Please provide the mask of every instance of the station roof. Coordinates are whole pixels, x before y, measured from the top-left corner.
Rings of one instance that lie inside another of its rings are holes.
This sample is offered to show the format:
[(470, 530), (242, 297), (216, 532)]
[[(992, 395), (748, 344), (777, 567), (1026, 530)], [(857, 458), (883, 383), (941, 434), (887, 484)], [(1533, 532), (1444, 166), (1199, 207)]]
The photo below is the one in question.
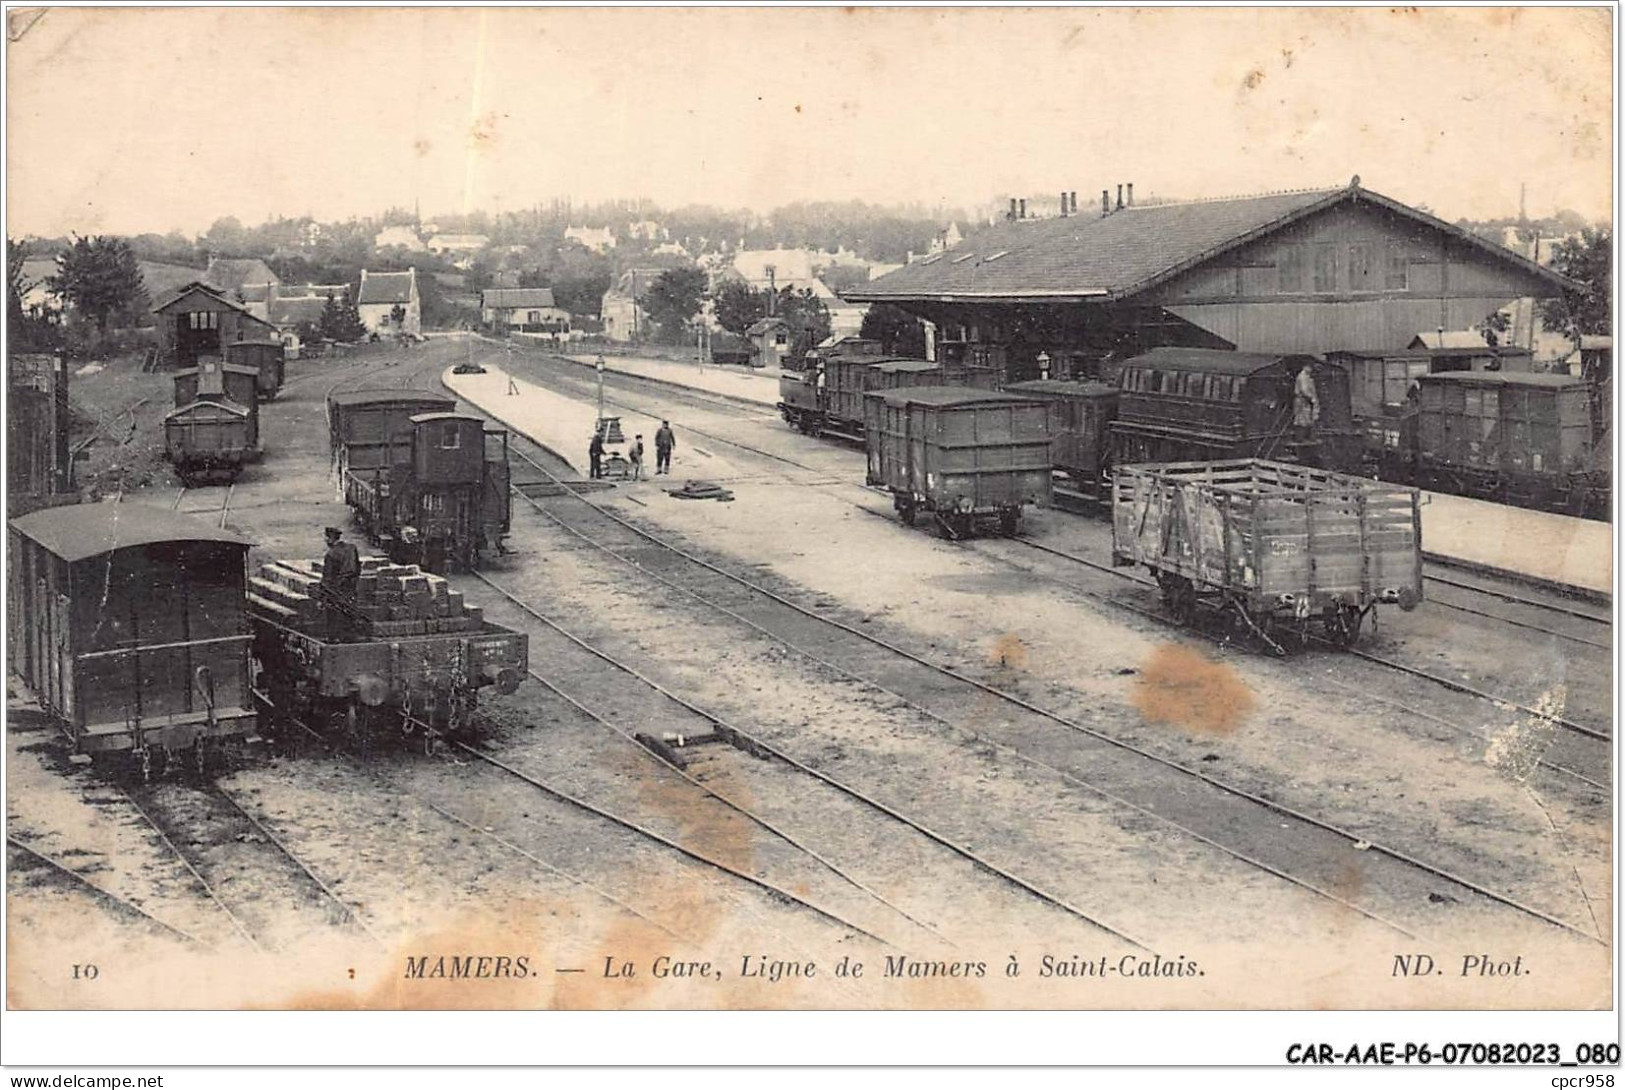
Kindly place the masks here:
[(848, 301), (871, 302), (899, 301), (974, 302), (1117, 301), (1145, 292), (1186, 271), (1298, 221), (1346, 202), (1362, 202), (1382, 209), (1478, 251), (1554, 295), (1577, 286), (1572, 281), (1517, 254), (1429, 214), (1359, 186), (1357, 177), (1349, 186), (1180, 203), (1131, 206), (1102, 215), (1087, 212), (1072, 216), (1000, 222), (950, 249), (913, 262), (847, 292)]
[(71, 505), (40, 510), (11, 521), (12, 529), (69, 563), (121, 550), (168, 542), (210, 542), (249, 547), (253, 542), (237, 534), (193, 517), (134, 502)]
[(865, 396), (882, 398), (888, 405), (899, 406), (914, 404), (936, 407), (949, 407), (973, 404), (1010, 404), (1033, 403), (1037, 399), (1019, 395), (962, 386), (925, 386), (921, 387), (905, 387), (888, 391), (871, 391)]

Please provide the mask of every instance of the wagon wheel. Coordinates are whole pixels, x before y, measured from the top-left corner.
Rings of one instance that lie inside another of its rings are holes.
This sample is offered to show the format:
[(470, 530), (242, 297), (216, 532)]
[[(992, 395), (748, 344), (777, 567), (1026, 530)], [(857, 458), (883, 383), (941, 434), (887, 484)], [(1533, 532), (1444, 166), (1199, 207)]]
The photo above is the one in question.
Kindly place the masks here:
[(1357, 639), (1365, 612), (1357, 606), (1332, 604), (1326, 607), (1322, 619), (1327, 639), (1334, 645), (1340, 648), (1350, 647)]
[(1000, 533), (1007, 537), (1015, 537), (1019, 531), (1021, 514), (1019, 508), (1005, 508), (1000, 511), (999, 518)]
[(899, 497), (897, 503), (898, 511), (903, 522), (907, 525), (911, 526), (915, 525), (917, 516), (917, 507), (912, 498)]

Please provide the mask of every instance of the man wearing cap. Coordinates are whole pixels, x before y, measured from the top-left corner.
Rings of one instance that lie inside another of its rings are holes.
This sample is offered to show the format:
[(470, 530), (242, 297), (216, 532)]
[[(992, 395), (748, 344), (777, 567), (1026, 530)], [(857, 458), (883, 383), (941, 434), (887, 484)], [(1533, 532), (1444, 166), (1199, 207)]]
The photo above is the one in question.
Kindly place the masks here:
[(326, 527), (327, 548), (322, 565), (321, 590), (325, 602), (331, 606), (331, 628), (335, 636), (347, 635), (352, 629), (352, 621), (356, 611), (356, 601), (360, 570), (358, 550), (354, 545), (343, 540), (342, 531), (335, 527)]

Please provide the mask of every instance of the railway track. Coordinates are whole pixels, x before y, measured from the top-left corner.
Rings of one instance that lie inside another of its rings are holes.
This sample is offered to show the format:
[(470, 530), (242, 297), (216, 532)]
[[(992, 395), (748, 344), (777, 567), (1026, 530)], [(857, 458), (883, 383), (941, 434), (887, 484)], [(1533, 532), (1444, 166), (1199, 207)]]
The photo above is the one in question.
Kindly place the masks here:
[[(1342, 651), (1373, 665), (1425, 681), (1498, 708), (1510, 708), (1561, 730), (1606, 742), (1611, 735), (1552, 712), (1476, 688), (1434, 672), (1400, 662), (1358, 647)], [(1611, 620), (1592, 613), (1435, 575), (1423, 575), (1429, 581), (1465, 589), (1522, 606), (1587, 620), (1611, 628)], [(1611, 643), (1435, 598), (1428, 601), (1462, 612), (1601, 649), (1611, 649)], [(1125, 581), (1154, 588), (1155, 583), (1119, 569), (1020, 537), (1008, 540), (1072, 561)], [(689, 425), (685, 429), (714, 442), (730, 446), (821, 477), (827, 476), (813, 466)], [(1156, 610), (1103, 595), (1091, 595), (1164, 626), (1192, 632), (1175, 619)], [(1537, 764), (1560, 775), (1606, 791), (1607, 785), (1570, 767), (1543, 758)], [(1465, 728), (1413, 707), (1401, 705), (1400, 709), (1442, 723), (1463, 734), (1471, 733)], [(849, 505), (865, 514), (885, 518), (879, 512), (848, 500)], [(629, 411), (639, 411), (624, 403), (614, 403)], [(706, 405), (720, 404), (707, 399), (699, 399)], [(1202, 637), (1212, 639), (1209, 633), (1195, 632)]]
[(62, 861), (28, 844), (8, 833), (6, 839), (9, 846), (37, 866), (87, 894), (98, 903), (109, 908), (120, 917), (135, 920), (190, 945), (198, 945), (199, 941), (195, 936), (165, 921), (125, 898), (101, 886)]
[(257, 951), (266, 952), (286, 948), (308, 935), (311, 925), (349, 929), (382, 946), (353, 908), (345, 902), (257, 816), (217, 784), (203, 789), (173, 784), (137, 788), (117, 782), (119, 792), (241, 938)]
[[(525, 614), (587, 654), (634, 680), (688, 717), (720, 736), (720, 741), (749, 754), (768, 757), (800, 775), (836, 791), (875, 813), (944, 849), (1012, 889), (1071, 916), (1098, 931), (1146, 949), (1145, 943), (1048, 891), (995, 864), (976, 851), (889, 806), (867, 793), (791, 756), (759, 736), (742, 729), (719, 714), (682, 697), (635, 668), (589, 642), (483, 574), (476, 577)], [(858, 890), (939, 939), (953, 945), (952, 939), (856, 878), (840, 866), (739, 801), (722, 794), (653, 754), (644, 746), (533, 671), (530, 676), (623, 739), (650, 760), (673, 771), (695, 786), (805, 853)]]
[[(950, 726), (963, 726), (957, 712), (993, 697), (1004, 713), (999, 732), (1008, 748), (1084, 787), (1164, 821), (1260, 869), (1336, 901), (1337, 866), (1346, 866), (1349, 845), (1363, 845), (1364, 890), (1387, 889), (1389, 905), (1427, 903), (1437, 884), (1445, 884), (1455, 896), (1516, 913), (1592, 941), (1601, 941), (1576, 925), (1393, 846), (1383, 844), (1067, 718), (1002, 689), (926, 659), (706, 561), (638, 527), (587, 498), (566, 492), (578, 511), (590, 512), (597, 535), (538, 501), (526, 500), (563, 529), (636, 571), (740, 621), (820, 665), (875, 688)], [(1407, 934), (1414, 929), (1380, 910), (1350, 902), (1350, 906)], [(618, 548), (601, 540), (606, 529), (627, 539)], [(976, 734), (991, 737), (985, 723)]]

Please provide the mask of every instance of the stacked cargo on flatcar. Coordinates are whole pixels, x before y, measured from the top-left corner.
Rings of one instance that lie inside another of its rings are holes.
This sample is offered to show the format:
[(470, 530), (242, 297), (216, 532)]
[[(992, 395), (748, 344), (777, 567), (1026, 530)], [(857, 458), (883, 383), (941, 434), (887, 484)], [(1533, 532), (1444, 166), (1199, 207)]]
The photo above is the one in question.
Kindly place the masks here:
[(1053, 468), (1067, 474), (1075, 484), (1087, 494), (1101, 499), (1105, 498), (1111, 461), (1109, 425), (1116, 418), (1119, 396), (1118, 388), (1099, 382), (1040, 379), (1006, 385), (1005, 391), (1044, 399), (1050, 406)]
[(247, 604), (256, 655), (263, 668), (262, 700), (271, 729), (285, 740), (297, 740), (300, 723), (313, 730), (334, 732), (365, 751), (377, 736), (390, 731), (430, 747), (437, 735), (462, 733), (471, 727), (480, 689), (491, 687), (508, 694), (520, 685), (528, 665), (528, 637), (491, 622), (444, 579), (413, 566), (392, 564), (380, 557), (364, 557), (353, 600), (341, 600), (322, 591), (321, 561), (305, 559), (264, 564), (250, 582)]
[(1053, 495), (1047, 406), (1043, 401), (1011, 394), (962, 387), (932, 386), (872, 392), (865, 399), (869, 484), (888, 488), (904, 521), (912, 526), (919, 511), (930, 512), (945, 535), (955, 539), (973, 533), (980, 522), (995, 518), (1002, 533), (1016, 532), (1024, 504), (1049, 505)]
[(1260, 460), (1116, 466), (1113, 482), (1113, 564), (1143, 565), (1155, 575), (1168, 606), (1183, 623), (1194, 622), (1199, 606), (1211, 607), (1282, 650), (1271, 631), (1285, 626), (1306, 634), (1315, 623), (1339, 646), (1354, 642), (1363, 622), (1379, 603), (1394, 603), (1408, 611), (1421, 602), (1421, 523), (1417, 491), (1303, 466)]
[(1585, 380), (1561, 374), (1457, 372), (1421, 376), (1416, 459), (1418, 484), (1425, 488), (1580, 514), (1607, 505), (1610, 475), (1594, 449), (1589, 392)]
[(205, 358), (194, 367), (176, 372), (173, 379), (175, 408), (165, 415), (164, 427), (166, 454), (183, 482), (191, 484), (201, 480), (234, 479), (246, 463), (259, 457), (262, 451), (259, 425), (258, 376), (254, 369)]
[(225, 357), (228, 363), (253, 369), (256, 374), (256, 385), (260, 401), (273, 400), (284, 385), (285, 347), (279, 339), (244, 339), (225, 345)]
[(216, 747), (253, 735), (256, 723), (250, 685), (250, 641), (244, 610), (248, 540), (187, 516), (129, 502), (72, 506), (37, 511), (11, 522), (8, 623), (11, 665), (80, 754), (134, 754), (146, 774), (157, 755), (185, 753), (200, 769)]
[[(1115, 463), (1263, 458), (1293, 461), (1328, 469), (1354, 471), (1361, 465), (1361, 445), (1352, 420), (1347, 371), (1312, 356), (1247, 353), (1208, 349), (1161, 347), (1123, 362), (1120, 373), (1118, 417), (1110, 426)], [(1313, 397), (1298, 387), (1298, 377), (1305, 371), (1312, 377)]]

